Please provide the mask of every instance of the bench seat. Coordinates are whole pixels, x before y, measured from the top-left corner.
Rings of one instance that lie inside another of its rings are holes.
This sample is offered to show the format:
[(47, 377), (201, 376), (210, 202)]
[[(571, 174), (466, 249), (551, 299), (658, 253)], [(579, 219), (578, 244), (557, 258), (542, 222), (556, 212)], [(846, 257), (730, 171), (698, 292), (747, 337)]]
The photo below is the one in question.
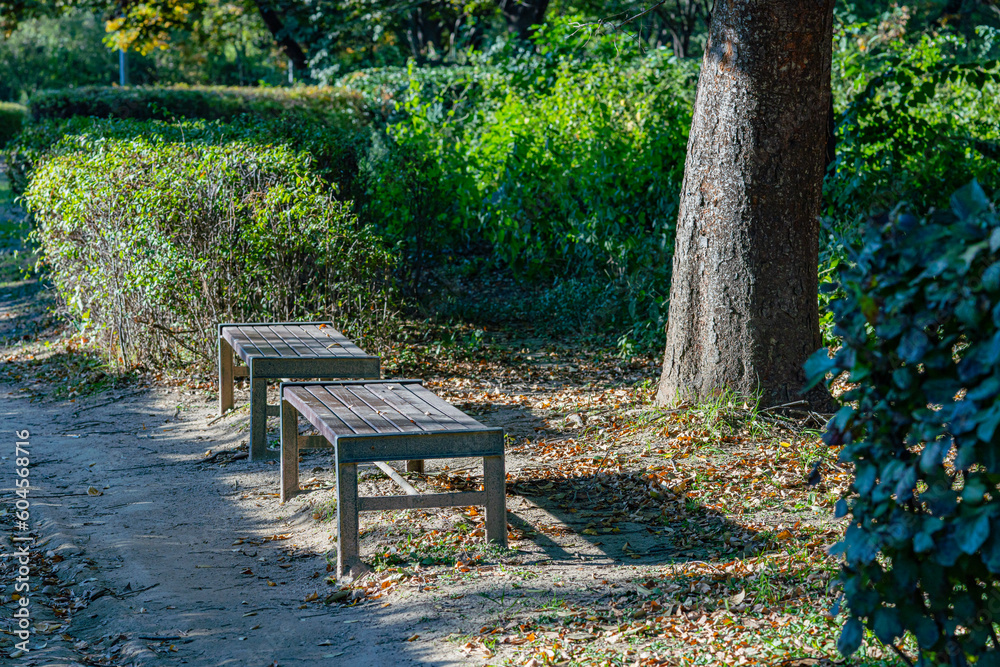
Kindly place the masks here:
[[(279, 406), (266, 404), (267, 381), (287, 379), (380, 378), (380, 358), (366, 353), (333, 327), (331, 322), (300, 322), (296, 323), (225, 323), (219, 325), (219, 401), (220, 415), (233, 408), (233, 384), (237, 378), (249, 377), (251, 388), (251, 425), (249, 460), (258, 460), (266, 456), (266, 418), (279, 415)], [(238, 368), (234, 364), (234, 355), (247, 366)]]
[[(505, 506), (504, 436), (502, 428), (485, 426), (429, 391), (417, 380), (304, 383), (286, 382), (281, 384), (281, 501), (285, 501), (299, 492), (298, 455), (302, 448), (333, 448), (336, 462), (338, 531), (338, 577), (355, 576), (361, 567), (358, 530), (358, 512), (397, 509), (478, 505), (486, 506), (486, 540), (507, 546)], [(485, 490), (459, 493), (420, 494), (384, 462), (399, 460), (422, 463), (424, 459), (483, 457)], [(357, 466), (361, 463), (374, 463), (389, 475), (407, 494), (400, 496), (358, 497)], [(298, 429), (300, 416), (309, 422), (321, 435), (301, 436)]]

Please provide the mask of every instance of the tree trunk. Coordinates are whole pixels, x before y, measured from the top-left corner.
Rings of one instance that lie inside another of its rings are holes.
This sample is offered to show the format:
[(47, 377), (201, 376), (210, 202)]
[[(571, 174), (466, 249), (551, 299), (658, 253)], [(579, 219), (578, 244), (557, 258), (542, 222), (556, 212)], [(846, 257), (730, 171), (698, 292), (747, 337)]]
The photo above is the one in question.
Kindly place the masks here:
[(282, 51), (291, 61), (295, 71), (300, 72), (302, 77), (307, 76), (309, 67), (305, 53), (299, 44), (289, 35), (283, 22), (268, 0), (253, 0), (263, 21)]
[[(410, 13), (406, 31), (406, 38), (413, 56), (421, 63), (427, 62), (430, 51), (439, 51), (442, 47), (442, 27), (439, 21), (428, 18), (429, 11), (423, 6), (417, 6)], [(436, 57), (440, 58), (441, 54), (436, 52)]]
[(530, 39), (530, 26), (542, 23), (549, 4), (549, 0), (499, 0), (499, 5), (507, 24), (508, 31), (517, 35), (520, 39), (525, 40)]
[(803, 363), (821, 344), (818, 320), (818, 236), (831, 90), (832, 25), (834, 0), (719, 0), (715, 6), (699, 81), (682, 188), (674, 258), (665, 360), (656, 403), (671, 404), (682, 398), (707, 398), (728, 389), (744, 396), (761, 394), (762, 405), (776, 405), (807, 397), (819, 408), (825, 401), (822, 395), (802, 397)]

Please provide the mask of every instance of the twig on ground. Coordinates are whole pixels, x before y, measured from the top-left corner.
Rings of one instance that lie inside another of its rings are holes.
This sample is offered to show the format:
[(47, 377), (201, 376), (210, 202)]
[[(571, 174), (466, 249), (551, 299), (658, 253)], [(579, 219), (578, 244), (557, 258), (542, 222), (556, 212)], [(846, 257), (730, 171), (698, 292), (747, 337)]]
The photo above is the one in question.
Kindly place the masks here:
[(595, 477), (600, 474), (610, 453), (611, 453), (612, 447), (610, 446), (606, 449), (605, 454), (600, 463), (597, 470), (594, 474)]
[(230, 416), (238, 411), (241, 411), (249, 407), (249, 403), (233, 408), (229, 410), (224, 413), (213, 418), (206, 423), (206, 427), (214, 424), (225, 417)]
[(213, 463), (220, 455), (233, 453), (233, 456), (228, 460), (231, 461), (241, 460), (248, 458), (248, 452), (241, 452), (233, 450), (221, 450), (206, 458), (195, 461), (196, 464)]
[(757, 411), (760, 413), (764, 413), (783, 409), (803, 405), (808, 405), (808, 401), (804, 400), (799, 400), (780, 405), (773, 406)]
[(131, 596), (147, 591), (160, 585), (158, 582), (148, 586), (140, 589), (136, 589), (124, 592), (115, 597), (122, 597)]

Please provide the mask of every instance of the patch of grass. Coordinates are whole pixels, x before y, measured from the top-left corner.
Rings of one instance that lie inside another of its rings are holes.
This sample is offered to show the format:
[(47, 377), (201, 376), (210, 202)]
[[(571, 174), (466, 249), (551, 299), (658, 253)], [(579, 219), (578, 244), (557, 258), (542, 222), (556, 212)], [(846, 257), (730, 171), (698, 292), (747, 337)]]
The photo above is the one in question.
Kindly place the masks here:
[(773, 422), (763, 420), (759, 407), (760, 396), (745, 396), (729, 390), (724, 390), (715, 396), (686, 406), (682, 404), (681, 413), (700, 426), (710, 438), (720, 440), (742, 434), (754, 438), (767, 437), (773, 430)]

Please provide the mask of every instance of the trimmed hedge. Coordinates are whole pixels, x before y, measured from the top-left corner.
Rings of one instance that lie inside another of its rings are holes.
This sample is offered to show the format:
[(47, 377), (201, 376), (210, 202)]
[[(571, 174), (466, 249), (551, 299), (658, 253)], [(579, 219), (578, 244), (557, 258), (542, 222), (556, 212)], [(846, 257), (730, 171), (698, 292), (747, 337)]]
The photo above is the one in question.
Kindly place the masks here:
[(806, 364), (814, 385), (829, 374), (848, 373), (853, 388), (841, 398), (846, 404), (831, 420), (823, 439), (831, 446), (844, 446), (839, 458), (854, 465), (855, 473), (848, 497), (838, 502), (837, 516), (851, 516), (844, 538), (831, 551), (844, 557), (840, 579), (849, 611), (838, 648), (847, 656), (858, 650), (866, 627), (884, 644), (892, 647), (907, 633), (916, 639), (921, 665), (1000, 665), (996, 626), (1000, 621), (1000, 288), (1000, 217), (976, 182), (952, 196), (952, 211), (940, 211), (923, 219), (897, 212), (873, 222), (839, 277), (844, 296), (830, 303), (842, 345), (832, 360), (823, 349)]
[(203, 86), (152, 86), (120, 87), (94, 86), (42, 91), (33, 96), (28, 105), (33, 120), (70, 118), (76, 116), (146, 120), (196, 119), (229, 120), (245, 114), (271, 119), (290, 114), (313, 120), (325, 119), (333, 114), (349, 113), (358, 116), (363, 110), (360, 94), (341, 89), (312, 87), (274, 88)]
[(27, 110), (23, 105), (12, 103), (0, 102), (0, 147), (2, 147), (21, 132), (23, 126), (27, 115)]
[(146, 137), (175, 142), (210, 144), (228, 141), (244, 141), (263, 145), (284, 144), (309, 153), (312, 157), (311, 168), (330, 183), (336, 185), (340, 199), (357, 199), (360, 194), (356, 185), (360, 156), (366, 151), (370, 136), (366, 126), (353, 115), (335, 114), (322, 121), (290, 115), (267, 119), (244, 115), (228, 122), (195, 120), (173, 123), (156, 120), (137, 120), (112, 118), (76, 117), (29, 123), (18, 138), (1, 152), (8, 165), (12, 189), (16, 195), (27, 189), (33, 165), (45, 155), (60, 155), (103, 141)]
[(309, 156), (282, 146), (264, 147), (244, 142), (208, 143), (175, 143), (161, 139), (97, 139), (75, 136), (75, 150), (41, 160), (23, 197), (37, 224), (36, 236), (52, 278), (73, 316), (97, 337), (111, 364), (162, 366), (197, 360), (210, 364), (214, 358), (216, 323), (226, 321), (258, 321), (331, 318), (340, 329), (371, 349), (378, 348), (390, 317), (388, 280), (392, 259), (376, 238), (352, 216), (349, 204), (334, 198), (329, 187), (313, 172)]

